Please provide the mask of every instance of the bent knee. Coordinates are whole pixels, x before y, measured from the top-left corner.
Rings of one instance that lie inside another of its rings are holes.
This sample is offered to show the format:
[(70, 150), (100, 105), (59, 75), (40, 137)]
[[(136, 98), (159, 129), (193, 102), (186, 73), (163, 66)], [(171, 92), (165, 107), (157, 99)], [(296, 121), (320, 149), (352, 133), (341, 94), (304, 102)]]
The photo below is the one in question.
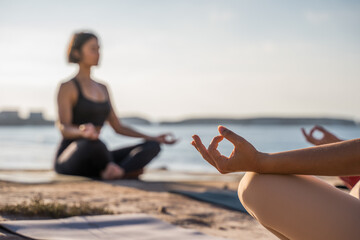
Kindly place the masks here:
[(271, 214), (275, 208), (279, 208), (284, 201), (286, 202), (286, 196), (291, 192), (288, 190), (292, 188), (303, 179), (294, 175), (268, 174), (264, 174), (253, 172), (247, 172), (240, 181), (238, 189), (238, 195), (239, 199), (243, 205), (248, 211), (254, 217), (263, 224), (271, 224)]
[(270, 206), (267, 206), (267, 199), (270, 197), (266, 190), (267, 187), (269, 187), (269, 179), (270, 175), (266, 174), (262, 174), (254, 172), (246, 172), (239, 184), (238, 189), (238, 197), (240, 201), (249, 214), (259, 221), (259, 222), (263, 222), (263, 212)]
[(242, 204), (248, 206), (249, 206), (255, 196), (253, 195), (258, 194), (258, 188), (260, 183), (259, 180), (261, 181), (261, 177), (259, 173), (253, 172), (246, 172), (240, 181), (238, 188), (238, 197)]
[(244, 206), (245, 207), (252, 210), (255, 214), (258, 211), (267, 207), (266, 204), (266, 200), (271, 196), (273, 187), (277, 188), (277, 179), (285, 177), (285, 176), (270, 174), (264, 174), (253, 172), (246, 172), (239, 184), (238, 189), (238, 195), (239, 199)]
[(146, 141), (146, 148), (147, 148), (153, 152), (155, 153), (153, 154), (157, 154), (161, 151), (161, 147), (159, 142), (157, 141)]

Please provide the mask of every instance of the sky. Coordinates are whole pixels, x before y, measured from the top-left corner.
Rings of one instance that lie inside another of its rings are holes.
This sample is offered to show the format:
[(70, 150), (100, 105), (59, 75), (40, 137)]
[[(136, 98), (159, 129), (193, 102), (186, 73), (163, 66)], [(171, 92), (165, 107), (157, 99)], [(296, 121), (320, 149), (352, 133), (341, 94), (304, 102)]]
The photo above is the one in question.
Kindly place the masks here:
[(78, 65), (66, 63), (67, 46), (73, 33), (84, 30), (94, 32), (99, 38), (101, 56), (99, 65), (92, 68), (92, 79), (104, 82), (109, 86), (113, 104), (119, 117), (137, 115), (154, 121), (167, 120), (177, 120), (193, 117), (316, 116), (327, 116), (360, 119), (360, 78), (360, 1), (322, 0), (315, 1), (269, 0), (228, 1), (177, 0), (81, 1), (0, 0), (0, 111), (18, 109), (24, 118), (31, 111), (43, 111), (48, 119), (57, 119), (56, 96), (59, 84), (72, 78), (77, 73)]

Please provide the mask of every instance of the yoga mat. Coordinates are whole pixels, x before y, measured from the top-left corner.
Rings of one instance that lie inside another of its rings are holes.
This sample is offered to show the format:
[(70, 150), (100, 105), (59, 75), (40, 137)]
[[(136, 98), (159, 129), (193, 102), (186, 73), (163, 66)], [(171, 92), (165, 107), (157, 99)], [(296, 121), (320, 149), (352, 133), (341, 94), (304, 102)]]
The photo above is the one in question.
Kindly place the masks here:
[(170, 192), (183, 195), (194, 199), (214, 204), (225, 207), (229, 209), (240, 211), (246, 213), (248, 213), (238, 198), (237, 192), (232, 191), (218, 190), (210, 190), (202, 192), (189, 191), (185, 190), (171, 190)]
[(80, 176), (75, 176), (59, 174), (52, 170), (0, 170), (0, 181), (19, 183), (28, 184), (40, 184), (57, 182), (76, 181), (83, 181), (90, 180), (92, 179)]
[(146, 214), (122, 214), (118, 215), (79, 216), (61, 219), (41, 220), (32, 220), (6, 221), (0, 222), (1, 226), (15, 233), (32, 239), (47, 240), (94, 240), (102, 239), (111, 240), (115, 239), (138, 240), (182, 240), (186, 239), (197, 240), (224, 240), (223, 238), (213, 237), (204, 234), (195, 230), (181, 228)]

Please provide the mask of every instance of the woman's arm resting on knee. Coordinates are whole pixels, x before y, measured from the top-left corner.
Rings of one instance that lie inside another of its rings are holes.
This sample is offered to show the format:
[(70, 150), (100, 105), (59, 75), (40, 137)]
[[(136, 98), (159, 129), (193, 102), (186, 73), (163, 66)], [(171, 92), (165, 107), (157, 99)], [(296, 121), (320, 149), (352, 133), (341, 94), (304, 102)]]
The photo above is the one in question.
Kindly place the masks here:
[(113, 108), (108, 119), (109, 123), (115, 131), (116, 133), (127, 136), (132, 137), (142, 138), (148, 140), (152, 140), (167, 144), (172, 144), (176, 142), (176, 141), (177, 140), (173, 139), (168, 140), (168, 136), (173, 136), (170, 134), (164, 134), (157, 136), (150, 136), (139, 132), (129, 127), (122, 124), (114, 112)]
[(107, 120), (116, 133), (127, 136), (131, 137), (142, 138), (146, 140), (152, 140), (160, 142), (160, 143), (171, 144), (175, 143), (177, 141), (174, 139), (170, 139), (170, 140), (167, 138), (173, 136), (170, 134), (164, 134), (157, 136), (150, 136), (139, 132), (132, 128), (128, 126), (123, 125), (120, 121), (112, 105), (111, 98), (109, 93), (107, 89), (107, 87), (105, 87), (106, 92), (110, 103), (111, 109), (108, 117)]
[[(215, 137), (207, 149), (202, 143), (200, 138), (194, 134), (191, 144), (200, 152), (204, 159), (218, 169), (220, 173), (226, 173), (244, 171), (250, 171), (262, 173), (279, 174), (292, 174), (315, 175), (335, 176), (356, 175), (360, 175), (360, 139), (350, 140), (295, 150), (275, 153), (264, 153), (257, 151), (253, 145), (240, 136), (231, 131), (225, 127), (219, 126), (220, 135)], [(224, 137), (228, 140), (235, 146), (229, 157), (222, 155), (217, 149), (218, 144)]]
[(319, 175), (332, 176), (360, 175), (360, 139), (353, 139), (344, 141), (306, 148), (283, 152), (264, 154), (263, 157), (260, 171), (264, 173), (295, 174)]

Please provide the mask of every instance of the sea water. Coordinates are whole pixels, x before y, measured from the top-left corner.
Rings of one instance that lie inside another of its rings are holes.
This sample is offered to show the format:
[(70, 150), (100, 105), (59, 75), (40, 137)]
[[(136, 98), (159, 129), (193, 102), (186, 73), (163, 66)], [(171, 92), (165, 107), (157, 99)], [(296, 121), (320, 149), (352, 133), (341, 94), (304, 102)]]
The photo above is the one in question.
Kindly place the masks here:
[[(61, 138), (60, 132), (53, 126), (24, 126), (8, 127), (2, 126), (0, 129), (0, 169), (52, 169), (55, 153)], [(153, 136), (163, 133), (172, 133), (179, 139), (178, 143), (171, 145), (162, 145), (162, 150), (159, 154), (148, 166), (150, 168), (165, 168), (170, 170), (200, 172), (217, 172), (214, 168), (204, 160), (191, 144), (193, 134), (198, 134), (201, 138), (206, 146), (210, 143), (211, 139), (218, 134), (217, 125), (207, 124), (181, 125), (131, 125), (134, 129)], [(312, 145), (306, 141), (301, 132), (301, 127), (310, 130), (312, 126), (308, 125), (225, 125), (229, 128), (246, 139), (256, 147), (259, 151), (268, 152), (276, 152), (308, 147)], [(116, 134), (110, 126), (105, 125), (101, 133), (100, 138), (107, 146), (110, 151), (119, 148), (129, 146), (133, 144), (140, 143), (142, 139), (128, 137)], [(342, 139), (347, 139), (360, 138), (360, 126), (354, 126), (330, 125), (325, 127), (336, 135)], [(233, 147), (231, 143), (224, 139), (219, 145), (220, 152), (227, 156), (231, 153)], [(315, 136), (319, 137), (322, 135), (318, 133)]]

